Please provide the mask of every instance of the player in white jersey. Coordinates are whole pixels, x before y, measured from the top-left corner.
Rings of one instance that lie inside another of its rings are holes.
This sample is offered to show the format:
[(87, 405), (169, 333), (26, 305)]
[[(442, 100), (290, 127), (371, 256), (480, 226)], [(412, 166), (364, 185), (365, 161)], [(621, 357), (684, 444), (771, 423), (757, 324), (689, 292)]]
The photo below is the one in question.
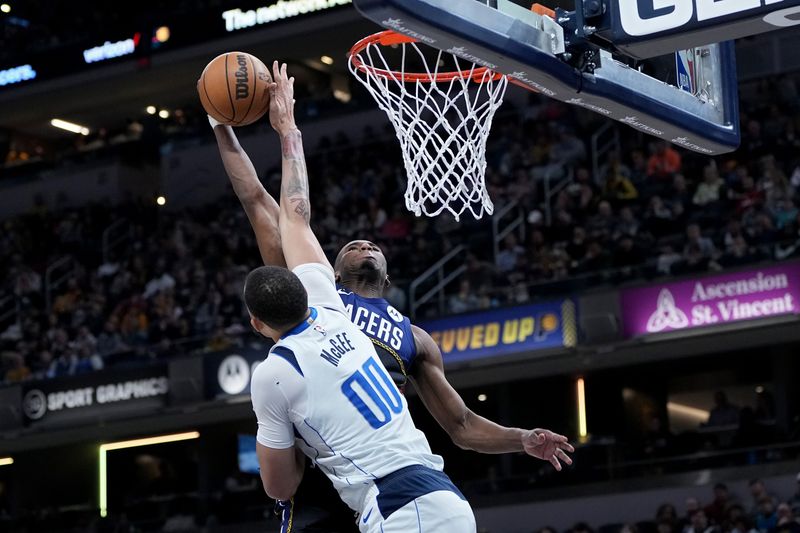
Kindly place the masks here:
[(281, 137), (283, 160), (280, 209), (280, 231), (283, 252), (288, 268), (265, 266), (250, 272), (245, 283), (244, 296), (255, 329), (276, 342), (269, 355), (254, 371), (251, 386), (252, 403), (258, 419), (257, 452), (264, 488), (270, 496), (283, 501), (292, 497), (302, 477), (304, 461), (295, 451), (295, 445), (327, 474), (344, 502), (359, 513), (359, 529), (363, 532), (395, 532), (468, 533), (476, 531), (474, 517), (467, 502), (444, 473), (442, 458), (432, 453), (424, 435), (414, 427), (405, 399), (384, 368), (371, 341), (349, 320), (335, 286), (333, 270), (310, 228), (308, 185), (300, 133), (293, 120), (293, 80), (286, 77), (286, 67), (275, 64), (270, 106), (270, 121)]

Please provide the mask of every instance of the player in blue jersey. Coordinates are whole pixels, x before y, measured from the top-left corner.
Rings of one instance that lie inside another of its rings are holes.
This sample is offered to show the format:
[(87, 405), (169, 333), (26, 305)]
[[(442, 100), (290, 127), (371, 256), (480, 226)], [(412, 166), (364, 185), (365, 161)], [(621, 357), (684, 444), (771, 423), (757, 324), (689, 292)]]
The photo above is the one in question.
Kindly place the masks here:
[[(353, 241), (342, 247), (334, 264), (340, 297), (351, 319), (373, 341), (383, 363), (401, 390), (410, 378), (426, 407), (459, 447), (485, 453), (525, 452), (532, 456), (551, 462), (557, 470), (561, 470), (561, 462), (572, 464), (567, 452), (573, 451), (566, 437), (541, 429), (527, 430), (501, 426), (471, 411), (445, 377), (441, 352), (435, 343), (425, 331), (417, 327), (381, 297), (388, 281), (386, 260), (379, 248), (369, 241)], [(286, 265), (280, 243), (279, 219), (281, 214), (278, 204), (267, 192), (259, 181), (254, 168), (230, 127), (218, 125), (211, 121), (225, 169), (253, 227), (262, 259), (266, 265)], [(325, 531), (343, 531), (338, 524)]]
[(381, 363), (371, 340), (350, 320), (335, 285), (334, 272), (310, 226), (310, 202), (301, 133), (293, 122), (293, 78), (287, 78), (285, 63), (281, 68), (275, 61), (270, 89), (270, 122), (281, 137), (282, 161), (280, 231), (287, 268), (265, 265), (250, 272), (245, 280), (244, 297), (253, 328), (275, 342), (267, 358), (254, 369), (251, 385), (252, 404), (258, 420), (257, 453), (263, 486), (271, 497), (284, 501), (292, 499), (303, 474), (305, 461), (296, 451), (301, 450), (326, 474), (345, 503), (359, 514), (359, 530), (363, 533), (405, 533), (413, 530), (432, 533), (474, 533), (476, 529), (473, 513), (465, 498), (444, 473), (442, 458), (432, 453), (424, 435), (414, 427), (405, 399)]

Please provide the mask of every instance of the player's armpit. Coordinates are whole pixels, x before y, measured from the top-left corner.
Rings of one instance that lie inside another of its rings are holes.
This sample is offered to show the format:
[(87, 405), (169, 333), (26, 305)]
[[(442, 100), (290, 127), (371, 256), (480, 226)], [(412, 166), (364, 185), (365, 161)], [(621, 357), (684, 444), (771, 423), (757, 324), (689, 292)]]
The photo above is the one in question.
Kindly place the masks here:
[(461, 448), (468, 449), (483, 453), (503, 453), (523, 451), (522, 439), (523, 431), (517, 428), (506, 428), (478, 415), (469, 409), (459, 394), (447, 380), (445, 376), (441, 351), (428, 333), (416, 326), (411, 326), (417, 349), (417, 356), (410, 378), (426, 407), (439, 424), (450, 436), (454, 443)]
[(288, 500), (293, 497), (302, 478), (304, 461), (302, 453), (298, 454), (294, 446), (284, 449), (269, 448), (257, 442), (256, 448), (262, 482), (266, 493), (273, 499), (282, 500)]

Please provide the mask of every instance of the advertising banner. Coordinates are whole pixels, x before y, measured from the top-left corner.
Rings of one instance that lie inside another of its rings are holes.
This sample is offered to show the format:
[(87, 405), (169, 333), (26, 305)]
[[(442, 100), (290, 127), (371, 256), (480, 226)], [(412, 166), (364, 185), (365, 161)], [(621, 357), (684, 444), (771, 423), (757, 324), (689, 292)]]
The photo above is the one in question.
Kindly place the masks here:
[(632, 337), (650, 334), (798, 313), (800, 297), (800, 262), (670, 283), (621, 290), (621, 312), (625, 337)]
[(255, 367), (266, 358), (272, 345), (271, 342), (256, 342), (240, 348), (236, 348), (213, 354), (205, 355), (204, 360), (205, 389), (207, 398), (211, 399), (250, 394), (250, 378)]
[(22, 413), (26, 424), (70, 424), (83, 421), (88, 423), (100, 417), (112, 417), (116, 419), (131, 414), (138, 414), (165, 406), (169, 388), (169, 381), (166, 365), (153, 365), (139, 369), (106, 371), (79, 376), (26, 383), (23, 389)]
[(510, 308), (496, 309), (433, 320), (418, 325), (428, 331), (441, 350), (445, 364), (453, 363), (507, 354), (562, 347), (574, 347), (577, 341), (576, 318), (576, 306), (572, 300), (566, 299)]

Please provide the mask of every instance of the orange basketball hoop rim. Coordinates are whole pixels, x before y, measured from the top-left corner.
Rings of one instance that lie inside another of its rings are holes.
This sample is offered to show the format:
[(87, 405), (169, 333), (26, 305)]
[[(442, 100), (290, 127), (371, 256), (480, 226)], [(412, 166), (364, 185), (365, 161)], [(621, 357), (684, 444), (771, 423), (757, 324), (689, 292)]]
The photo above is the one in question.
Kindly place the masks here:
[(410, 73), (380, 69), (364, 63), (359, 55), (371, 45), (388, 46), (420, 42), (418, 40), (398, 33), (391, 30), (386, 30), (368, 36), (356, 42), (348, 52), (348, 59), (357, 70), (371, 73), (376, 76), (394, 80), (412, 83), (417, 82), (449, 82), (455, 79), (471, 79), (477, 83), (500, 79), (503, 75), (484, 67), (476, 67), (457, 71), (429, 73)]

